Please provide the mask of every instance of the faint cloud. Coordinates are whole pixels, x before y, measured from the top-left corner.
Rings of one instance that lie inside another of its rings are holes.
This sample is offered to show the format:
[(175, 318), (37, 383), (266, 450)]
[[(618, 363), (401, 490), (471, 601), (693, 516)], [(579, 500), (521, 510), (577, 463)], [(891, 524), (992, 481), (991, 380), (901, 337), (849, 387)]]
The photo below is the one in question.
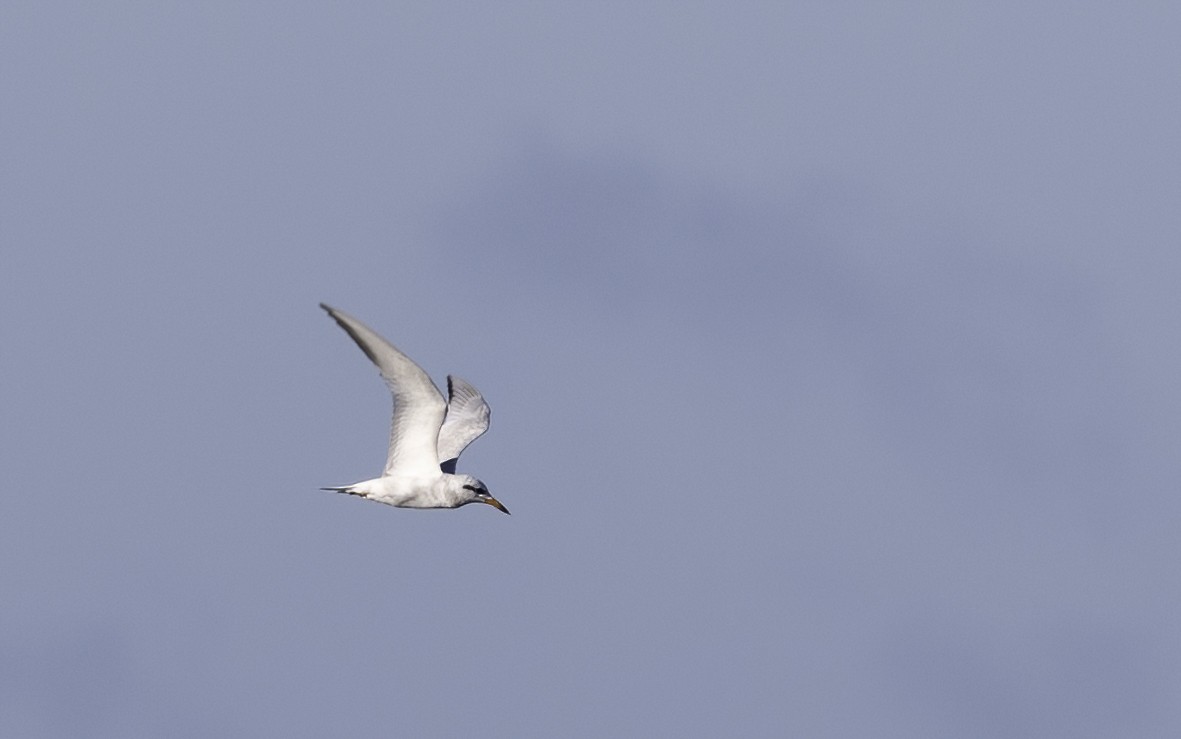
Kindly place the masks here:
[(88, 622), (48, 631), (39, 630), (33, 639), (21, 639), (11, 630), (0, 644), (0, 734), (7, 736), (117, 736), (133, 697), (129, 693), (132, 684), (130, 642), (124, 630), (110, 624)]

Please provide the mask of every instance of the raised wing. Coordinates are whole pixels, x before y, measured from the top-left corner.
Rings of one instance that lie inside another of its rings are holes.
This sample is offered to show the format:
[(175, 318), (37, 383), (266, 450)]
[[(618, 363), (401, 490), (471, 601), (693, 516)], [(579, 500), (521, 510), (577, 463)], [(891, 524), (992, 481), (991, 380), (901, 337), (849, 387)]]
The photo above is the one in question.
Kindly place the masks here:
[(483, 397), (471, 384), (456, 376), (448, 375), (448, 390), (449, 400), (445, 419), (439, 433), (438, 444), (438, 454), (443, 472), (455, 474), (458, 457), (470, 443), (487, 431), (490, 423), (490, 409)]
[(441, 393), (427, 374), (414, 362), (391, 344), (358, 320), (343, 312), (321, 303), (321, 307), (348, 333), (379, 370), (393, 396), (393, 416), (391, 426), (389, 453), (383, 476), (387, 476), (394, 472), (410, 474), (437, 475), (440, 468), (437, 443), (446, 410), (446, 404)]

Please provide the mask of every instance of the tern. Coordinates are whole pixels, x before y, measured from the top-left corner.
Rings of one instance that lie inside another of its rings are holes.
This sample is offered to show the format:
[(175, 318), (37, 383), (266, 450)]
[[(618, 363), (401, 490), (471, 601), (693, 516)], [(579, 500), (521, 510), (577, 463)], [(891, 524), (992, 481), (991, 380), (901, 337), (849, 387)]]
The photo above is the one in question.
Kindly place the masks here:
[(489, 428), (490, 410), (482, 395), (470, 384), (455, 375), (448, 375), (448, 401), (426, 372), (398, 349), (360, 321), (341, 311), (322, 303), (320, 305), (354, 341), (379, 370), (393, 397), (393, 413), (387, 462), (381, 477), (344, 486), (320, 489), (358, 496), (397, 507), (414, 508), (457, 508), (470, 503), (485, 503), (507, 514), (509, 510), (490, 494), (485, 484), (473, 476), (456, 472), (456, 463), (463, 450)]

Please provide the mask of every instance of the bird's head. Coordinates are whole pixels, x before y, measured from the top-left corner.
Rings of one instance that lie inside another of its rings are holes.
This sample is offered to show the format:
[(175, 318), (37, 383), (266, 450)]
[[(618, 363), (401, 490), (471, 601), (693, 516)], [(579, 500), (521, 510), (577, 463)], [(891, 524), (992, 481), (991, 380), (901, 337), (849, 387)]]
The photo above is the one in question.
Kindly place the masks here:
[(509, 514), (508, 509), (491, 495), (483, 482), (469, 475), (457, 475), (461, 484), (462, 495), (460, 505), (465, 505), (469, 503), (482, 503), (493, 506), (504, 513)]

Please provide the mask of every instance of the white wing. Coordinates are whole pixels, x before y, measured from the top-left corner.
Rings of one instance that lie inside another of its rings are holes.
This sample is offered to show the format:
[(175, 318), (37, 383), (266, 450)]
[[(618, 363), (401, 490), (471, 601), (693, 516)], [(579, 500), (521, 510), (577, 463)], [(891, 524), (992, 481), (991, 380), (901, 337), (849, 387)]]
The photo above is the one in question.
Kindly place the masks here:
[(490, 421), (490, 409), (483, 397), (471, 384), (456, 376), (448, 375), (448, 388), (449, 400), (445, 419), (439, 433), (438, 444), (438, 455), (444, 472), (454, 474), (458, 457), (470, 443), (487, 431)]
[(443, 396), (428, 375), (406, 355), (355, 318), (322, 303), (321, 307), (348, 333), (379, 370), (393, 396), (393, 414), (390, 436), (389, 454), (383, 475), (388, 476), (394, 471), (410, 474), (437, 475), (440, 468), (437, 443), (446, 408)]

